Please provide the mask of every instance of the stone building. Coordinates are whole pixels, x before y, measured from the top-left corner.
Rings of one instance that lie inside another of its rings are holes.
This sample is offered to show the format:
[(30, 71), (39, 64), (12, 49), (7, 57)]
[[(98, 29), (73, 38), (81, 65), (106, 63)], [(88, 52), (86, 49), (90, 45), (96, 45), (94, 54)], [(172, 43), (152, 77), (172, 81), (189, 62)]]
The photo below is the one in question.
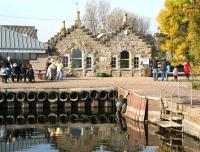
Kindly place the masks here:
[(151, 45), (147, 42), (143, 36), (135, 32), (133, 28), (128, 25), (127, 14), (125, 14), (123, 22), (121, 28), (116, 31), (107, 33), (106, 34), (103, 23), (101, 27), (101, 32), (97, 35), (93, 35), (90, 30), (85, 28), (85, 26), (81, 24), (80, 16), (80, 12), (77, 11), (75, 23), (71, 28), (66, 29), (64, 20), (63, 22), (60, 31), (54, 36), (48, 42), (52, 47), (56, 49), (57, 54), (59, 55), (63, 62), (65, 75), (82, 76), (95, 76), (99, 75), (104, 74), (115, 76), (144, 76), (148, 68), (151, 56), (152, 50)]

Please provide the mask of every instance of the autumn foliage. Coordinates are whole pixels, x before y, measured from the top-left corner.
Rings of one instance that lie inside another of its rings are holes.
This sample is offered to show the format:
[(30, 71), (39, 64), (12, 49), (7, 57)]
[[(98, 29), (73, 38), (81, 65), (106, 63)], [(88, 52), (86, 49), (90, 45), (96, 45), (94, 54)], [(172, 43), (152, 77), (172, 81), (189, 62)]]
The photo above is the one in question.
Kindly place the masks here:
[(171, 62), (175, 65), (179, 64), (183, 64), (187, 61), (189, 61), (193, 67), (199, 67), (200, 65), (200, 0), (166, 0), (164, 5), (164, 9), (160, 11), (160, 13), (157, 19), (158, 19), (160, 30), (165, 36), (165, 38), (160, 47), (162, 51), (166, 52), (170, 58)]

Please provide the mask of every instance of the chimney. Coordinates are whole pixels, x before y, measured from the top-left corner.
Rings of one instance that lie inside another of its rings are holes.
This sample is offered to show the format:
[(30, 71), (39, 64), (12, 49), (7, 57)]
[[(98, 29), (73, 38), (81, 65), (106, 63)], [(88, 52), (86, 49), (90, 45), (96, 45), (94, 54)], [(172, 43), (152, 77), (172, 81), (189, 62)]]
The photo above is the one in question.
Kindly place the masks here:
[(100, 33), (105, 33), (105, 22), (101, 22), (100, 29)]
[(81, 26), (80, 14), (80, 11), (78, 11), (76, 12), (75, 25), (79, 27)]
[(123, 19), (123, 23), (122, 24), (123, 26), (127, 26), (128, 22), (127, 12), (126, 14), (125, 12)]
[(66, 32), (65, 23), (64, 19), (61, 24), (60, 32), (62, 32), (60, 33)]

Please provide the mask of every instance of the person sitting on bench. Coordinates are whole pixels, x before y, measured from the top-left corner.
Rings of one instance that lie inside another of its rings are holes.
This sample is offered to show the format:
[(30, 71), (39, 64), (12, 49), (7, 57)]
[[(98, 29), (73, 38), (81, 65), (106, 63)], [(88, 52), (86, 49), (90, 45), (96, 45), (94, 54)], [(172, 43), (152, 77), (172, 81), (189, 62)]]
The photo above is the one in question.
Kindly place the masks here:
[(29, 82), (33, 82), (34, 80), (34, 71), (31, 64), (29, 64), (28, 67), (27, 74), (26, 72), (26, 77), (27, 77)]

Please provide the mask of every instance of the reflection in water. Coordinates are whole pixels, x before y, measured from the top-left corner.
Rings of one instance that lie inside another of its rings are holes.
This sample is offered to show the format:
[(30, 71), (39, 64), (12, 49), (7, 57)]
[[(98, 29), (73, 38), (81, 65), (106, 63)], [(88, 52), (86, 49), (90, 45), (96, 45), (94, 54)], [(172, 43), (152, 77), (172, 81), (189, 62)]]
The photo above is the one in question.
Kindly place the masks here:
[[(150, 151), (154, 152), (161, 151), (159, 152), (170, 151), (198, 151), (200, 147), (199, 141), (196, 141), (190, 137), (184, 135), (184, 140), (181, 135), (181, 140), (176, 140), (180, 137), (165, 131), (163, 135), (162, 131), (157, 132), (158, 128), (154, 126), (136, 122), (129, 119), (125, 118), (119, 114), (115, 115), (113, 110), (97, 109), (88, 110), (84, 109), (65, 109), (37, 110), (33, 111), (27, 110), (20, 111), (16, 110), (9, 110), (9, 115), (14, 117), (13, 125), (0, 125), (0, 152), (21, 151), (49, 151), (55, 152), (59, 151), (82, 152), (134, 152)], [(35, 123), (28, 124), (27, 119), (30, 115), (37, 118), (38, 114), (47, 118), (43, 123), (35, 121)], [(52, 118), (56, 117), (57, 119), (62, 113), (63, 119), (67, 118), (65, 123), (58, 118), (54, 123), (48, 119), (51, 113)], [(19, 115), (24, 117), (24, 125), (19, 125), (15, 123)], [(0, 115), (7, 119), (8, 112), (0, 111)], [(69, 119), (73, 116), (73, 121)]]

